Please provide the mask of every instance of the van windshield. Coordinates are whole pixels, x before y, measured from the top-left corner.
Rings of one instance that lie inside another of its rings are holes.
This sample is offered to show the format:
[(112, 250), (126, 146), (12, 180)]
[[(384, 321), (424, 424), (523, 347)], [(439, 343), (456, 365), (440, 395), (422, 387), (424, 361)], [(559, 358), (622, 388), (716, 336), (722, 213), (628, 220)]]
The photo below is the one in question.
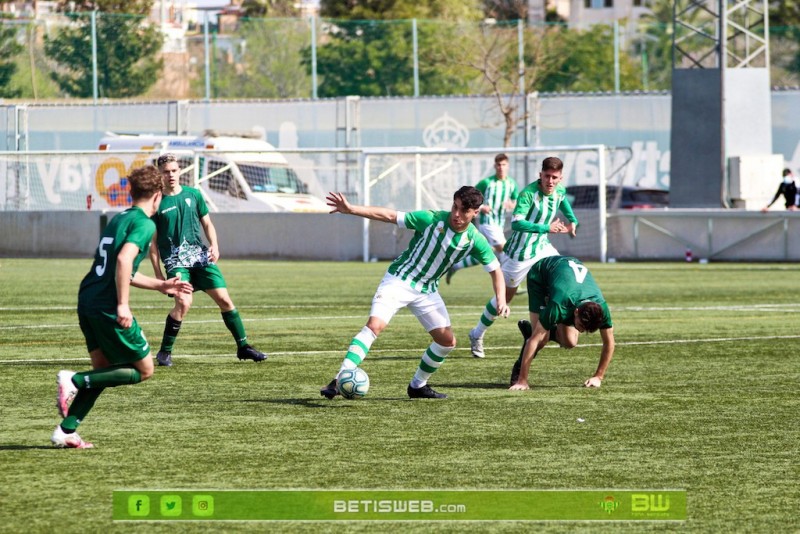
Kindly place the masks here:
[(301, 193), (296, 173), (291, 168), (284, 167), (237, 163), (238, 166), (244, 178), (253, 192)]

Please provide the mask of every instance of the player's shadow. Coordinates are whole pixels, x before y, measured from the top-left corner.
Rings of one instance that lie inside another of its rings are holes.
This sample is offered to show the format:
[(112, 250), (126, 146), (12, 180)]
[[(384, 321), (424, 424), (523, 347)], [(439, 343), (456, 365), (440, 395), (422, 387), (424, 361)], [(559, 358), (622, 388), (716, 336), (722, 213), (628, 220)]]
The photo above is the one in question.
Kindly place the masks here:
[(38, 445), (0, 445), (0, 451), (11, 450), (61, 450), (60, 448), (52, 446)]
[[(508, 389), (511, 385), (507, 383), (492, 382), (494, 383), (469, 383), (447, 384), (445, 383), (437, 384), (437, 388), (440, 386), (443, 390), (444, 388), (465, 389)], [(537, 384), (531, 385), (531, 389), (560, 388), (571, 387), (566, 385), (546, 384)]]
[(506, 389), (509, 387), (501, 383), (492, 382), (494, 383), (460, 383), (456, 384), (440, 383), (436, 383), (436, 387), (437, 389), (441, 387), (443, 389), (447, 388), (462, 389)]
[(248, 403), (262, 403), (299, 406), (310, 408), (323, 408), (330, 404), (330, 402), (323, 399), (320, 400), (303, 398), (285, 398), (281, 399), (259, 399), (243, 400), (239, 402)]

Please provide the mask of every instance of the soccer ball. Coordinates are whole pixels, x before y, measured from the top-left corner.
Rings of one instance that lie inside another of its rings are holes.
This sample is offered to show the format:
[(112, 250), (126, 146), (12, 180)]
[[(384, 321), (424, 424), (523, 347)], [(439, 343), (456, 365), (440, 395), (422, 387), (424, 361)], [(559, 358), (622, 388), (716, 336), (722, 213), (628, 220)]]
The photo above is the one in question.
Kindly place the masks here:
[(364, 397), (367, 393), (370, 385), (367, 373), (362, 368), (356, 368), (351, 370), (343, 370), (337, 378), (336, 385), (338, 392), (344, 397), (348, 399), (352, 399)]

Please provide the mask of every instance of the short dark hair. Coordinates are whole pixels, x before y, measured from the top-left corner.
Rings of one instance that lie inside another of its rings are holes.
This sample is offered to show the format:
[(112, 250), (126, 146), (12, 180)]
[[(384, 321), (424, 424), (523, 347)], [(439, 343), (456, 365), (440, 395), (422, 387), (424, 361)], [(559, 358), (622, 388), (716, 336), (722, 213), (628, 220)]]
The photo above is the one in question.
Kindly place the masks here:
[(178, 162), (178, 159), (176, 155), (172, 153), (164, 153), (157, 158), (157, 166), (160, 171), (163, 167), (168, 163), (174, 162)]
[(472, 186), (463, 186), (454, 193), (453, 200), (460, 199), (462, 204), (462, 207), (466, 209), (478, 209), (483, 204), (484, 200), (483, 194), (479, 190)]
[(151, 165), (146, 166), (135, 169), (128, 177), (130, 193), (133, 200), (146, 199), (152, 197), (154, 194), (163, 190), (163, 179), (158, 169)]
[(509, 161), (509, 157), (504, 153), (500, 153), (496, 155), (494, 159), (495, 163), (498, 163), (504, 161)]
[(784, 168), (782, 176), (784, 177), (792, 174), (792, 171), (788, 168)]
[(594, 302), (583, 302), (578, 308), (578, 317), (581, 323), (587, 332), (592, 333), (599, 329), (603, 322), (603, 310), (601, 306)]
[(544, 171), (549, 170), (558, 171), (562, 171), (564, 166), (562, 161), (557, 157), (548, 157), (543, 160), (541, 170)]

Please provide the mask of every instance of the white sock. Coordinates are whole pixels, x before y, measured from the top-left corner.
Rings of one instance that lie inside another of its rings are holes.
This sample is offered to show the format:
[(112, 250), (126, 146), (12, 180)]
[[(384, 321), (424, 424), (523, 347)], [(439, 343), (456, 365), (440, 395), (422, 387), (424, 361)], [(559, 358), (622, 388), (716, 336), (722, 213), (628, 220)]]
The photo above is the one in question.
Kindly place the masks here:
[(428, 348), (423, 354), (418, 368), (410, 383), (411, 388), (417, 389), (426, 385), (429, 378), (442, 364), (448, 354), (452, 351), (454, 347), (445, 347), (433, 341)]
[(497, 302), (496, 297), (493, 297), (487, 304), (482, 313), (481, 317), (471, 332), (473, 337), (482, 338), (485, 332), (493, 323), (496, 319), (497, 315), (496, 314)]
[(360, 365), (366, 357), (371, 346), (377, 337), (368, 327), (364, 326), (358, 334), (352, 340), (346, 356), (343, 360), (340, 368), (340, 372), (346, 369), (354, 369)]

